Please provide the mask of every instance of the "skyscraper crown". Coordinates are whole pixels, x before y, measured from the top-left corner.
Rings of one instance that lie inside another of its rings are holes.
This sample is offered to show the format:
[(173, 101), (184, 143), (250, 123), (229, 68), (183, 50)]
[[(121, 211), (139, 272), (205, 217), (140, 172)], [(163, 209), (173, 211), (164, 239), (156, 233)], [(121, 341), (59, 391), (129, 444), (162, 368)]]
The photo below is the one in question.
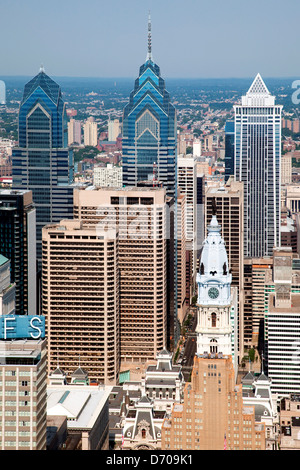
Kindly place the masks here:
[(266, 106), (274, 106), (275, 102), (275, 97), (271, 95), (262, 78), (260, 74), (258, 73), (255, 78), (246, 94), (246, 96), (242, 96), (242, 106), (253, 106), (257, 107)]

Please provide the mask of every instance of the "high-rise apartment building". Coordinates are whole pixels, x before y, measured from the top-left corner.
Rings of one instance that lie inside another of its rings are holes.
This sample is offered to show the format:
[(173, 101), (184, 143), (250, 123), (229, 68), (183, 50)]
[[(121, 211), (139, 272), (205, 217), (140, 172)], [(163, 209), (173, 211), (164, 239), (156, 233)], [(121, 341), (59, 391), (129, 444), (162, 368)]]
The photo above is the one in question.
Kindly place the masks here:
[(0, 253), (10, 260), (10, 266), (11, 280), (15, 285), (16, 292), (15, 296), (16, 314), (21, 315), (25, 314), (34, 315), (37, 313), (37, 287), (36, 264), (36, 211), (35, 206), (32, 200), (32, 191), (26, 190), (22, 190), (0, 189)]
[(234, 130), (235, 134), (234, 149), (235, 180), (244, 182), (244, 253), (246, 257), (253, 257), (272, 256), (273, 247), (280, 245), (280, 185), (281, 143), (281, 114), (282, 106), (275, 104), (275, 97), (271, 95), (261, 77), (258, 73), (246, 94), (242, 99), (242, 103), (234, 106)]
[(81, 136), (82, 132), (81, 126), (81, 122), (73, 118), (72, 117), (68, 123), (68, 145), (76, 144), (80, 146), (82, 138)]
[(168, 196), (176, 197), (176, 166), (177, 138), (175, 109), (171, 103), (169, 94), (165, 87), (165, 83), (160, 74), (160, 67), (153, 62), (151, 42), (151, 24), (149, 19), (148, 26), (148, 50), (146, 61), (140, 68), (139, 75), (135, 82), (134, 90), (131, 92), (129, 102), (123, 113), (123, 137), (122, 144), (123, 184), (127, 186), (136, 186), (138, 181), (153, 180), (154, 167), (156, 172), (156, 179), (164, 184)]
[(84, 228), (93, 227), (100, 230), (111, 229), (119, 229), (119, 259), (120, 325), (121, 366), (125, 364), (137, 365), (156, 358), (157, 351), (164, 349), (167, 341), (167, 305), (169, 292), (167, 290), (167, 207), (165, 189), (152, 188), (99, 188), (95, 190), (79, 189), (74, 191), (74, 217), (82, 221)]
[(119, 370), (119, 303), (118, 232), (113, 229), (106, 233), (98, 229), (84, 227), (80, 220), (62, 220), (58, 225), (48, 225), (43, 228), (42, 308), (46, 321), (48, 352), (48, 375), (59, 366), (70, 376), (80, 362), (81, 367), (87, 371), (91, 380), (106, 384), (115, 384), (118, 378)]
[(36, 225), (37, 257), (40, 265), (41, 261), (42, 228), (46, 223), (57, 222), (62, 218), (72, 218), (73, 206), (73, 189), (71, 185), (73, 181), (73, 153), (67, 148), (67, 125), (65, 107), (60, 86), (48, 76), (41, 67), (40, 72), (25, 85), (19, 112), (19, 145), (13, 149), (12, 157), (13, 189), (32, 190), (32, 196), (36, 209)]
[(120, 134), (121, 130), (121, 124), (119, 120), (119, 119), (110, 120), (109, 118), (108, 125), (108, 141), (113, 142), (115, 142)]
[(89, 117), (86, 121), (83, 126), (84, 136), (84, 145), (87, 146), (92, 146), (96, 147), (98, 143), (98, 125), (95, 121), (93, 117)]
[(232, 286), (237, 287), (238, 303), (238, 349), (241, 355), (243, 355), (244, 333), (244, 302), (243, 298), (244, 282), (244, 275), (243, 271), (244, 267), (243, 245), (244, 241), (243, 232), (244, 201), (243, 186), (243, 182), (235, 182), (233, 178), (229, 178), (224, 186), (220, 184), (216, 186), (207, 187), (204, 195), (205, 233), (206, 233), (212, 217), (215, 212), (221, 227), (221, 235), (224, 239), (228, 258), (228, 262), (232, 277)]

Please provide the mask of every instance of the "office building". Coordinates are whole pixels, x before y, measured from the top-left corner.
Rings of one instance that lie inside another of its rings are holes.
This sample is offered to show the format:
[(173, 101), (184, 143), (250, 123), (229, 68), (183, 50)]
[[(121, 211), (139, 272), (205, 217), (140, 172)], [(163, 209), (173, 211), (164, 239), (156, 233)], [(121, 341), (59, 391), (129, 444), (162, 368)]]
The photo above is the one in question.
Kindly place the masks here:
[(241, 104), (234, 106), (234, 130), (235, 134), (234, 149), (235, 180), (244, 182), (244, 251), (245, 257), (251, 258), (255, 257), (272, 256), (273, 247), (280, 244), (280, 195), (281, 134), (281, 114), (282, 106), (275, 104), (275, 97), (271, 95), (261, 77), (258, 73), (246, 94), (242, 99)]
[(138, 181), (153, 180), (154, 166), (157, 180), (163, 183), (168, 196), (176, 198), (176, 154), (177, 146), (176, 119), (175, 110), (170, 101), (170, 97), (165, 87), (165, 82), (161, 76), (159, 66), (153, 61), (151, 39), (151, 24), (149, 19), (148, 26), (148, 51), (145, 63), (140, 68), (138, 77), (135, 82), (134, 90), (130, 94), (129, 102), (124, 109), (123, 116), (123, 136), (122, 145), (123, 185), (128, 186), (136, 186)]
[(22, 190), (0, 189), (0, 253), (10, 260), (10, 270), (11, 282), (15, 284), (15, 296), (16, 314), (21, 315), (25, 314), (34, 315), (37, 313), (37, 287), (36, 264), (36, 211), (35, 206), (32, 200), (32, 191), (26, 190)]
[(221, 235), (225, 242), (226, 250), (228, 258), (228, 262), (232, 277), (232, 286), (237, 287), (238, 303), (238, 348), (239, 352), (243, 357), (244, 351), (244, 275), (243, 271), (244, 269), (243, 245), (244, 241), (243, 232), (244, 196), (243, 191), (243, 183), (234, 181), (231, 176), (224, 186), (220, 184), (215, 186), (207, 187), (204, 195), (205, 231), (207, 235), (207, 230), (214, 212), (221, 227)]
[(187, 310), (189, 302), (189, 298), (187, 298), (186, 277), (186, 258), (186, 232), (185, 228), (186, 224), (186, 199), (185, 195), (180, 192), (177, 196), (177, 318), (182, 326)]
[(37, 257), (40, 269), (41, 261), (42, 228), (46, 223), (58, 222), (62, 218), (72, 218), (73, 206), (73, 189), (71, 185), (73, 181), (73, 153), (67, 148), (67, 126), (65, 108), (60, 86), (47, 75), (42, 67), (39, 73), (25, 85), (23, 96), (19, 111), (19, 145), (13, 149), (12, 156), (13, 189), (26, 190), (32, 190), (32, 198), (36, 208), (36, 229)]
[(115, 166), (112, 164), (108, 163), (106, 167), (94, 166), (93, 175), (93, 180), (94, 186), (99, 187), (122, 187), (122, 166)]
[(93, 117), (89, 117), (86, 121), (83, 126), (84, 138), (84, 145), (87, 146), (92, 146), (97, 147), (98, 143), (98, 126)]
[(184, 156), (179, 154), (177, 162), (177, 183), (181, 193), (185, 195), (186, 202), (185, 206), (186, 228), (185, 236), (186, 240), (186, 248), (190, 253), (190, 258), (192, 261), (192, 265), (190, 269), (192, 275), (191, 284), (194, 286), (195, 282), (197, 263), (197, 196), (197, 173), (196, 160), (192, 155)]
[(168, 209), (165, 190), (161, 188), (115, 188), (77, 189), (74, 193), (74, 217), (82, 222), (84, 228), (93, 227), (99, 230), (110, 229), (119, 229), (119, 264), (120, 320), (120, 338), (121, 370), (127, 370), (133, 367), (140, 367), (149, 360), (155, 359), (157, 352), (167, 347), (167, 330), (168, 326), (167, 309), (168, 296), (167, 283), (167, 213)]
[(300, 392), (299, 352), (300, 336), (299, 319), (300, 297), (300, 283), (299, 260), (294, 258), (291, 248), (287, 247), (281, 247), (274, 250), (272, 276), (266, 277), (266, 282), (265, 295), (266, 301), (264, 323), (264, 333), (265, 345), (264, 356), (268, 375), (272, 381), (271, 389), (274, 396), (281, 397), (285, 397), (291, 394)]
[(81, 122), (73, 118), (72, 117), (68, 123), (68, 145), (76, 144), (77, 145), (81, 145), (82, 135), (81, 137), (82, 131), (81, 126)]
[(243, 405), (242, 385), (236, 386), (232, 361), (230, 356), (214, 355), (207, 354), (195, 356), (191, 380), (185, 384), (183, 403), (174, 404), (171, 414), (164, 420), (162, 426), (161, 449), (165, 451), (172, 450), (265, 450), (265, 423), (256, 422), (255, 407)]
[(40, 316), (26, 315), (15, 315), (14, 300), (15, 286), (10, 280), (9, 260), (0, 255), (0, 374), (1, 408), (0, 422), (1, 426), (0, 446), (1, 450), (46, 450), (46, 348), (44, 318)]
[(290, 395), (281, 399), (280, 404), (280, 450), (286, 451), (289, 450), (300, 450), (300, 436), (299, 432), (300, 420), (300, 396), (297, 392)]
[(56, 385), (55, 382), (59, 378), (64, 379), (64, 374), (59, 368), (56, 372), (56, 379), (50, 378), (50, 383), (47, 387), (47, 420), (53, 419), (56, 425), (58, 418), (66, 417), (67, 421), (67, 438), (65, 444), (65, 450), (79, 450), (86, 451), (109, 450), (109, 395), (112, 389), (112, 386), (104, 386), (69, 384)]
[(46, 450), (46, 343), (45, 339), (36, 340), (24, 338), (11, 341), (0, 341), (0, 372), (2, 396), (2, 412), (1, 427), (2, 431), (1, 444), (1, 450)]
[(48, 375), (60, 365), (69, 377), (79, 361), (83, 369), (87, 370), (91, 379), (99, 383), (112, 384), (117, 382), (119, 370), (119, 287), (118, 254), (118, 239), (117, 232), (113, 230), (105, 233), (88, 228), (83, 228), (81, 222), (77, 220), (62, 220), (60, 224), (48, 225), (43, 228), (42, 309), (46, 320), (48, 347)]
[(260, 258), (250, 258), (244, 259), (244, 343), (246, 347), (258, 346), (261, 351), (261, 345), (260, 341), (263, 340), (263, 329), (265, 314), (265, 294), (266, 276), (269, 271), (272, 270), (273, 261), (273, 257), (264, 257)]
[(10, 261), (2, 255), (0, 253), (0, 315), (15, 315), (15, 284), (11, 283), (10, 270)]
[(225, 124), (225, 184), (229, 178), (229, 177), (234, 175), (234, 136), (235, 138), (234, 129), (234, 121), (232, 120), (228, 120)]
[(292, 153), (288, 153), (281, 156), (281, 185), (291, 184), (292, 182)]

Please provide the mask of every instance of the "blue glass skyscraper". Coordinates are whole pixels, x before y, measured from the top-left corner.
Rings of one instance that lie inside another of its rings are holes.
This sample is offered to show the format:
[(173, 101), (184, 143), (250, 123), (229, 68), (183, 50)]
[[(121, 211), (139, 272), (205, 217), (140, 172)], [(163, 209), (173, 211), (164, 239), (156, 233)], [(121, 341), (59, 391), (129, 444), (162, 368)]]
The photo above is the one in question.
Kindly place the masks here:
[(64, 218), (69, 218), (73, 216), (73, 189), (71, 185), (73, 181), (73, 155), (67, 147), (67, 126), (64, 100), (63, 102), (60, 86), (47, 75), (42, 67), (39, 73), (31, 80), (25, 86), (19, 112), (19, 146), (13, 149), (12, 161), (13, 171), (13, 189), (31, 190), (36, 209), (37, 259), (41, 260), (41, 228), (48, 223), (57, 222)]
[(135, 82), (134, 90), (130, 93), (130, 100), (123, 113), (123, 139), (122, 143), (123, 161), (123, 185), (128, 186), (136, 186), (138, 181), (152, 180), (155, 173), (155, 179), (162, 183), (168, 195), (176, 198), (176, 171), (177, 131), (175, 107), (171, 104), (169, 94), (165, 88), (165, 83), (160, 74), (160, 68), (154, 62), (152, 58), (151, 35), (151, 24), (149, 18), (148, 27), (148, 52), (146, 61), (140, 68), (138, 77)]
[(177, 132), (176, 111), (170, 100), (170, 96), (165, 87), (165, 82), (160, 74), (160, 68), (153, 60), (151, 38), (151, 22), (149, 14), (148, 27), (148, 50), (146, 60), (139, 70), (139, 76), (135, 81), (134, 90), (131, 92), (128, 105), (124, 108), (123, 117), (122, 157), (123, 186), (139, 186), (148, 185), (155, 180), (165, 188), (168, 199), (168, 207), (169, 215), (167, 224), (169, 235), (167, 241), (168, 252), (167, 259), (168, 282), (167, 309), (168, 348), (173, 349), (178, 340), (180, 332), (177, 316), (177, 241), (176, 237), (177, 231)]

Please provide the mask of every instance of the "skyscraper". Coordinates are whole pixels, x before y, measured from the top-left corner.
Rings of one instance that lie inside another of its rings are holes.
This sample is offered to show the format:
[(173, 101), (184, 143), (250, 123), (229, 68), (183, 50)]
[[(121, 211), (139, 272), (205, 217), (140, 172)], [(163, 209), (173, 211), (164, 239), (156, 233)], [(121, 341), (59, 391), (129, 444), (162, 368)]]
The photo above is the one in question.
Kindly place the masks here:
[(58, 222), (61, 218), (72, 218), (73, 208), (73, 189), (70, 185), (73, 181), (73, 155), (67, 147), (67, 126), (65, 109), (60, 86), (47, 75), (42, 67), (39, 73), (31, 80), (25, 86), (19, 112), (19, 146), (13, 149), (12, 158), (13, 188), (32, 190), (33, 201), (36, 207), (36, 222), (37, 258), (41, 261), (41, 251), (42, 227), (49, 222)]
[(280, 245), (280, 170), (281, 148), (281, 114), (282, 106), (275, 104), (275, 97), (271, 95), (261, 77), (258, 73), (246, 94), (242, 99), (241, 104), (234, 106), (235, 115), (234, 120), (235, 134), (234, 151), (235, 179), (244, 182), (244, 253), (246, 257), (272, 256), (273, 247)]
[(129, 102), (123, 113), (123, 139), (122, 143), (123, 161), (123, 185), (136, 186), (138, 181), (152, 180), (155, 171), (157, 180), (163, 183), (168, 196), (176, 197), (176, 159), (177, 147), (176, 118), (175, 107), (171, 104), (169, 94), (165, 88), (165, 81), (161, 78), (159, 66), (154, 63), (152, 55), (151, 36), (151, 23), (149, 17), (148, 26), (148, 51), (145, 63), (140, 68), (139, 75), (135, 82), (134, 90), (131, 92)]
[(99, 230), (83, 228), (81, 221), (68, 219), (54, 225), (49, 224), (43, 228), (43, 314), (46, 320), (48, 355), (48, 372), (55, 370), (58, 362), (68, 375), (78, 366), (79, 358), (81, 366), (88, 372), (90, 378), (102, 383), (116, 383), (119, 371), (119, 282), (118, 259), (118, 235), (115, 230), (105, 233)]
[(0, 446), (1, 450), (46, 450), (46, 402), (47, 398), (46, 379), (46, 346), (44, 320), (42, 316), (24, 315), (15, 315), (15, 285), (11, 283), (9, 260), (0, 254), (0, 378), (1, 402), (1, 427)]
[(229, 178), (230, 176), (234, 175), (234, 121), (232, 120), (227, 120), (225, 126), (225, 183)]
[(33, 203), (31, 191), (19, 191), (7, 189), (0, 189), (0, 253), (10, 260), (10, 270), (11, 280), (15, 285), (16, 292), (15, 296), (16, 314), (21, 315), (25, 314), (34, 315), (37, 310), (36, 285), (37, 281), (36, 276), (36, 210)]
[(168, 205), (166, 195), (164, 188), (151, 188), (114, 188), (76, 189), (74, 193), (74, 217), (82, 222), (84, 228), (93, 227), (98, 230), (117, 229), (119, 233), (119, 255), (120, 329), (120, 347), (121, 371), (126, 370), (134, 365), (141, 366), (149, 360), (155, 359), (157, 352), (167, 347), (168, 336), (174, 336), (171, 314), (170, 297), (173, 293), (172, 288), (168, 282), (168, 272), (167, 219)]

